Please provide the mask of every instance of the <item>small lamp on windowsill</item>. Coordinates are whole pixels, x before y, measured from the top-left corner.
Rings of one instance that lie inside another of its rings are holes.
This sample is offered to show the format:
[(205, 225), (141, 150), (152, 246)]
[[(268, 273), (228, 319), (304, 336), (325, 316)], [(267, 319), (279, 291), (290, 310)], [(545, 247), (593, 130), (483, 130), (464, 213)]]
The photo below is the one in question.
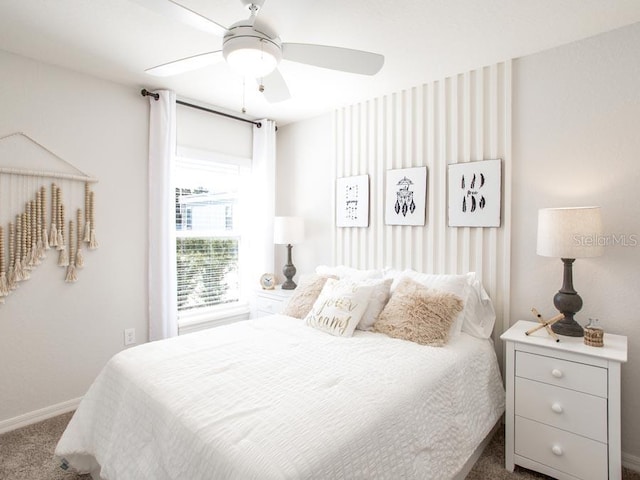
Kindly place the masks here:
[(292, 262), (292, 258), (291, 253), (293, 244), (301, 243), (304, 238), (304, 222), (302, 218), (298, 217), (275, 217), (274, 222), (274, 243), (287, 245), (287, 262), (283, 269), (283, 273), (286, 279), (281, 288), (285, 290), (293, 290), (297, 286), (293, 279), (296, 273), (296, 269)]
[(563, 285), (554, 297), (554, 306), (564, 315), (564, 319), (554, 323), (551, 327), (556, 334), (575, 337), (581, 337), (585, 334), (582, 326), (575, 321), (574, 316), (581, 308), (583, 303), (581, 298), (573, 288), (572, 275), (572, 266), (576, 258), (583, 258), (601, 256), (604, 248), (598, 243), (598, 237), (602, 232), (602, 228), (600, 207), (578, 207), (574, 208), (550, 208), (540, 209), (538, 213), (537, 248), (537, 255), (561, 258), (564, 265)]

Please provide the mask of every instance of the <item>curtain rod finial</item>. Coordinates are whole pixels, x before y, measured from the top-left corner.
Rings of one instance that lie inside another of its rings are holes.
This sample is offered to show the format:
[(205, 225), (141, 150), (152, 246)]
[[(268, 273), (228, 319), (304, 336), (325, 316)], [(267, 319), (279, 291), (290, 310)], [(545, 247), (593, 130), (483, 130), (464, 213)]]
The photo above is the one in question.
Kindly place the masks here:
[(150, 96), (154, 98), (157, 102), (159, 99), (159, 94), (157, 93), (153, 93), (148, 91), (147, 89), (143, 88), (141, 91), (141, 95), (144, 96)]

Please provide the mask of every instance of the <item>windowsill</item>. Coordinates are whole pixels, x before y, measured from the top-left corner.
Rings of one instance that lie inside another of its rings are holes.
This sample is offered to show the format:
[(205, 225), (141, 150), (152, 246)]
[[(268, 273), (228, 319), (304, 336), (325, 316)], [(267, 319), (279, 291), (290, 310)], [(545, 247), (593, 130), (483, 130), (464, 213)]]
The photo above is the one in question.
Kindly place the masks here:
[(178, 322), (179, 328), (190, 328), (197, 327), (204, 324), (213, 323), (233, 317), (247, 315), (250, 313), (250, 305), (246, 302), (240, 302), (229, 306), (209, 309), (205, 312), (194, 313), (190, 313), (179, 315)]

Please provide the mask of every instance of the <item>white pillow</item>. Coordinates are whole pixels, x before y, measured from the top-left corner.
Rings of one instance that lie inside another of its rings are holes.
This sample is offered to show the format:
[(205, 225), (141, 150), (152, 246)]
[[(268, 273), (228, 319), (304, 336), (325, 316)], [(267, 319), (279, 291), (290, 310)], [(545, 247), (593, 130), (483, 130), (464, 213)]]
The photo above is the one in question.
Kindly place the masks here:
[(382, 278), (382, 270), (373, 269), (363, 270), (350, 267), (344, 265), (334, 266), (320, 265), (316, 267), (315, 272), (320, 275), (333, 276), (340, 278), (347, 278), (358, 281), (368, 279), (378, 279)]
[(465, 306), (465, 310), (464, 321), (462, 327), (462, 331), (479, 338), (490, 338), (493, 330), (496, 318), (495, 310), (491, 300), (481, 283), (474, 272), (469, 272), (467, 276), (468, 281), (471, 291)]
[(336, 336), (348, 337), (352, 336), (355, 329), (367, 308), (370, 297), (374, 287), (347, 279), (337, 280), (330, 277), (326, 282), (319, 296), (310, 311), (305, 318), (305, 324)]
[(360, 284), (372, 286), (373, 288), (367, 308), (357, 326), (357, 329), (362, 330), (370, 330), (378, 318), (379, 315), (386, 305), (390, 297), (390, 288), (392, 283), (392, 279), (370, 279), (368, 280), (363, 280)]

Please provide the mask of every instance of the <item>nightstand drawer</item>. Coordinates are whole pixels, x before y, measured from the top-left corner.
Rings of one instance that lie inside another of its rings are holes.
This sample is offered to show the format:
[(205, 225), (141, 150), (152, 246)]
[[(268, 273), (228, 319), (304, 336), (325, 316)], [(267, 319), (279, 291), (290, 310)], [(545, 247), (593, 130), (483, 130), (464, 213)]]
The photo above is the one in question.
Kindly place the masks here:
[(585, 480), (600, 480), (608, 478), (607, 444), (602, 443), (530, 420), (515, 416), (515, 427), (518, 434), (515, 439), (515, 454), (543, 464), (562, 472), (572, 475)]
[(265, 298), (267, 297), (257, 296), (256, 303), (256, 307), (259, 311), (264, 312), (268, 314), (273, 314), (280, 313), (284, 308), (286, 303), (286, 299)]
[(604, 398), (554, 386), (522, 378), (516, 377), (515, 382), (515, 414), (530, 419), (605, 443), (607, 442), (607, 400)]
[(607, 370), (596, 366), (583, 364), (540, 355), (516, 351), (515, 376), (530, 379), (606, 398), (607, 394)]

